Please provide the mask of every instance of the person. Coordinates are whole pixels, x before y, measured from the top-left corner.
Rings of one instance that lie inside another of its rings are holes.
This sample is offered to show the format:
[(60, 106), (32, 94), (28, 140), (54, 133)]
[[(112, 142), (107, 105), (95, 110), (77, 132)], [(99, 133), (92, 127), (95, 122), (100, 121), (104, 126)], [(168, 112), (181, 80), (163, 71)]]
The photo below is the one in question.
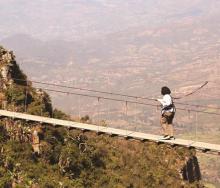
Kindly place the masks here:
[(176, 110), (171, 96), (171, 90), (166, 86), (165, 86), (161, 88), (161, 93), (163, 96), (163, 98), (161, 99), (157, 99), (161, 104), (161, 117), (160, 122), (162, 127), (163, 133), (163, 138), (161, 138), (167, 140), (171, 139), (175, 139), (174, 134), (173, 121), (175, 114)]

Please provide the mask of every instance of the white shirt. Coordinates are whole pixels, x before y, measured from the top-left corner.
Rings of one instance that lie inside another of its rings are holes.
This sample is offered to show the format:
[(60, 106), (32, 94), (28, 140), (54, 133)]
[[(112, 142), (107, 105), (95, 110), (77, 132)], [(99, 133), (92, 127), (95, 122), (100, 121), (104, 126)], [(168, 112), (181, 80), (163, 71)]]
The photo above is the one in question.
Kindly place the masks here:
[(172, 97), (168, 94), (167, 94), (163, 96), (163, 99), (157, 99), (157, 101), (159, 101), (162, 105), (162, 115), (165, 111), (168, 112), (175, 112), (175, 109), (173, 107), (169, 109), (165, 110), (165, 108), (172, 104), (173, 104)]

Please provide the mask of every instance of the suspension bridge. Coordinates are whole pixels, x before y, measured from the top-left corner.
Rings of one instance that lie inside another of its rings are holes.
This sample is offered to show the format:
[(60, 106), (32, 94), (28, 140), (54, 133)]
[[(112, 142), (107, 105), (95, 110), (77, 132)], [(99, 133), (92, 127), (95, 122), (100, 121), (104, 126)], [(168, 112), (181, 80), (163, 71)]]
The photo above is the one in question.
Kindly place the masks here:
[[(156, 112), (158, 109), (158, 105), (152, 102), (156, 100), (149, 97), (141, 97), (132, 95), (128, 95), (119, 93), (115, 93), (84, 88), (61, 85), (37, 81), (33, 81), (18, 79), (13, 78), (19, 83), (16, 84), (23, 86), (26, 91), (26, 94), (24, 104), (24, 112), (18, 112), (14, 109), (9, 110), (4, 107), (0, 112), (0, 118), (10, 118), (34, 122), (38, 122), (42, 124), (57, 126), (63, 126), (67, 128), (74, 129), (79, 129), (83, 131), (93, 131), (99, 134), (107, 134), (112, 136), (116, 136), (123, 137), (127, 139), (135, 139), (143, 141), (152, 141), (158, 143), (164, 143), (169, 144), (173, 146), (181, 146), (189, 148), (194, 148), (200, 151), (205, 152), (209, 152), (214, 153), (220, 155), (220, 144), (214, 144), (210, 143), (202, 142), (197, 139), (198, 125), (198, 113), (205, 115), (209, 115), (220, 116), (219, 109), (220, 111), (220, 107), (211, 107), (203, 105), (175, 102), (178, 106), (175, 108), (179, 111), (183, 111), (187, 112), (190, 120), (191, 112), (195, 113), (194, 121), (195, 140), (178, 139), (172, 140), (162, 140), (161, 136), (153, 134), (147, 134), (148, 131), (139, 130), (137, 131), (135, 126), (140, 124), (141, 122), (137, 122), (136, 113), (134, 116), (135, 121), (132, 121), (132, 127), (135, 127), (135, 130), (130, 130), (123, 128), (114, 128), (110, 126), (101, 126), (97, 123), (90, 124), (64, 120), (58, 119), (53, 118), (53, 116), (49, 117), (39, 116), (27, 114), (27, 110), (28, 106), (27, 102), (28, 94), (29, 87), (31, 87), (31, 83), (43, 85), (48, 87), (39, 86), (34, 89), (39, 89), (45, 91), (51, 92), (55, 92), (59, 94), (70, 95), (87, 98), (92, 98), (97, 100), (98, 109), (94, 110), (99, 117), (100, 109), (100, 100), (104, 101), (119, 102), (123, 104), (125, 108), (122, 113), (124, 114), (125, 118), (128, 122), (128, 105), (135, 105), (135, 110), (137, 109), (137, 105), (143, 106), (147, 106), (151, 108), (156, 108)], [(207, 80), (205, 83), (198, 88), (192, 92), (186, 95), (187, 96), (192, 94), (196, 92), (203, 87), (208, 84)], [(88, 93), (73, 92), (72, 90), (84, 91)], [(78, 104), (79, 112), (82, 105)], [(100, 95), (93, 94), (98, 92)], [(144, 100), (150, 101), (151, 102), (142, 101)], [(78, 117), (81, 117), (80, 112)], [(57, 87), (61, 88), (63, 89), (57, 89)], [(146, 127), (146, 123), (141, 123), (144, 124)], [(108, 110), (107, 114), (110, 112)]]
[(151, 141), (159, 143), (165, 143), (169, 144), (173, 146), (183, 146), (189, 148), (194, 148), (198, 150), (200, 150), (204, 152), (209, 152), (207, 151), (218, 153), (220, 156), (220, 145), (201, 142), (196, 141), (179, 139), (171, 140), (160, 140), (161, 136), (132, 131), (120, 129), (113, 128), (102, 126), (83, 123), (76, 122), (72, 121), (63, 120), (52, 118), (33, 115), (4, 110), (0, 110), (0, 117), (3, 118), (7, 117), (8, 118), (16, 119), (34, 122), (38, 122), (42, 124), (49, 124), (55, 126), (63, 126), (69, 128), (79, 129), (83, 131), (94, 131), (100, 134), (105, 133), (103, 134), (108, 134), (113, 136), (117, 136), (124, 137), (128, 139), (137, 139), (143, 141)]

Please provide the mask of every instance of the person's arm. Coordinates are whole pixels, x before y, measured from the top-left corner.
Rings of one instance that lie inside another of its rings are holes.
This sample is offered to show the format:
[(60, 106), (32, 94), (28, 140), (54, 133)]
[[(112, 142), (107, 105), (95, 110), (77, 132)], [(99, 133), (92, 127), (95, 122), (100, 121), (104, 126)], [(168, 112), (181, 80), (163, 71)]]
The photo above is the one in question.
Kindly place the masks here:
[(172, 100), (170, 96), (168, 95), (166, 95), (162, 98), (164, 99), (157, 99), (157, 101), (158, 101), (164, 106), (170, 106), (168, 105), (172, 104)]

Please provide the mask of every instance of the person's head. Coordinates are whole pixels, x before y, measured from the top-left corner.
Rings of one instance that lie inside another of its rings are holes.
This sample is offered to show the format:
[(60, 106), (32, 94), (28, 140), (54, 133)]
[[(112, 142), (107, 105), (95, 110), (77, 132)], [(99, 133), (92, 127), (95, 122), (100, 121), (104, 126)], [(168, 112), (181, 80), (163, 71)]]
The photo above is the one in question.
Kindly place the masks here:
[(161, 93), (162, 95), (171, 94), (171, 90), (166, 86), (165, 86), (161, 88)]

